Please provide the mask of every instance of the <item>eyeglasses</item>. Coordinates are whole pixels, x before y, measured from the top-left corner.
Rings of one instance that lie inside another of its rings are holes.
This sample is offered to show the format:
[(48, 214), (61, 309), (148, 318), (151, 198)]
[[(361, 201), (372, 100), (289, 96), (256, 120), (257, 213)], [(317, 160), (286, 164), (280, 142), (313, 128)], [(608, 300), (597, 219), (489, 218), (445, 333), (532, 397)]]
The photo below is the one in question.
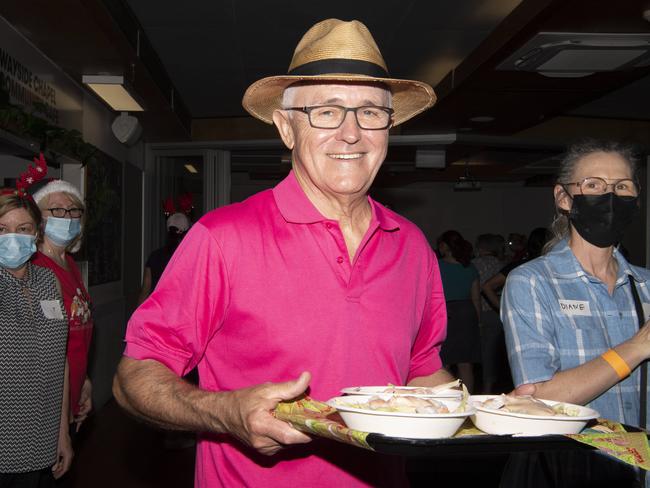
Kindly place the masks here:
[(46, 209), (56, 218), (64, 218), (68, 213), (71, 218), (80, 218), (84, 213), (84, 209), (78, 208), (72, 208), (68, 209), (62, 208), (50, 208)]
[(346, 107), (337, 105), (326, 105), (322, 106), (288, 107), (283, 110), (292, 110), (307, 113), (310, 125), (314, 128), (327, 129), (337, 129), (342, 125), (348, 112), (353, 112), (359, 127), (366, 130), (381, 130), (389, 128), (392, 124), (392, 117), (394, 110), (388, 107), (376, 106)]
[(601, 195), (607, 192), (610, 187), (615, 194), (621, 196), (629, 196), (633, 197), (638, 196), (640, 191), (639, 184), (631, 179), (623, 179), (617, 180), (612, 183), (608, 183), (605, 179), (598, 177), (588, 177), (578, 182), (565, 183), (564, 185), (573, 185), (577, 186), (583, 195)]

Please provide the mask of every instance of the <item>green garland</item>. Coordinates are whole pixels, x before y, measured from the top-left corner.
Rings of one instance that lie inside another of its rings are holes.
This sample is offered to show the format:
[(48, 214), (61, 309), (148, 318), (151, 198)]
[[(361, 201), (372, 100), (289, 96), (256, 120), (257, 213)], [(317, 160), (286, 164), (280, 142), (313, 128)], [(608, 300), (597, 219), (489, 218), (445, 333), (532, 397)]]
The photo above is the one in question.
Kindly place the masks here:
[(81, 133), (76, 130), (70, 130), (55, 126), (35, 114), (39, 112), (43, 113), (45, 106), (41, 103), (35, 103), (32, 112), (26, 111), (23, 107), (11, 103), (8, 91), (4, 86), (0, 86), (0, 128), (21, 137), (25, 137), (38, 142), (43, 153), (47, 152), (46, 156), (49, 162), (56, 164), (57, 153), (62, 154), (78, 161), (84, 166), (96, 157), (98, 148), (84, 141)]

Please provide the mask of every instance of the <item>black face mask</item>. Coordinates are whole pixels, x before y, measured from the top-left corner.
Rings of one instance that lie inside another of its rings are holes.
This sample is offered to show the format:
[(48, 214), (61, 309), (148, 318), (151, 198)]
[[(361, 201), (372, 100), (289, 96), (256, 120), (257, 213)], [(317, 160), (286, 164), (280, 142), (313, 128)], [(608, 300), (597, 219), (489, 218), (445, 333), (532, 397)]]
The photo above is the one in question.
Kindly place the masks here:
[(612, 192), (599, 195), (574, 195), (572, 207), (568, 215), (570, 221), (580, 236), (593, 245), (602, 248), (617, 244), (621, 239), (625, 230), (639, 212), (638, 197), (619, 196)]
[(167, 235), (167, 242), (166, 244), (169, 249), (174, 250), (175, 250), (183, 238), (185, 234), (185, 232), (178, 233), (173, 231), (169, 231)]

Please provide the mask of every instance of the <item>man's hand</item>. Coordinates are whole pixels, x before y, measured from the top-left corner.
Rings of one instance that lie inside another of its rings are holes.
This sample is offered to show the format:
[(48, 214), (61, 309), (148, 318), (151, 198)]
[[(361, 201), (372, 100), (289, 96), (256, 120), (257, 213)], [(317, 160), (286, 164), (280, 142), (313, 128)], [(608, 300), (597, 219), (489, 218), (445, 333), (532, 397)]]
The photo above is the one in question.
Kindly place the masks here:
[(89, 378), (87, 376), (83, 384), (80, 397), (79, 404), (79, 411), (73, 420), (76, 424), (76, 431), (78, 432), (81, 425), (88, 415), (92, 409), (92, 384)]
[(305, 434), (293, 428), (286, 423), (277, 419), (272, 415), (272, 411), (280, 401), (291, 400), (303, 394), (308, 387), (311, 375), (304, 371), (297, 380), (290, 381), (283, 383), (269, 383), (230, 392), (224, 403), (222, 422), (227, 431), (245, 444), (250, 446), (265, 455), (273, 455), (286, 445), (311, 442), (311, 438)]
[(57, 448), (57, 456), (55, 464), (52, 467), (52, 472), (55, 479), (61, 478), (70, 468), (74, 454), (69, 434), (66, 428), (61, 428), (60, 430)]

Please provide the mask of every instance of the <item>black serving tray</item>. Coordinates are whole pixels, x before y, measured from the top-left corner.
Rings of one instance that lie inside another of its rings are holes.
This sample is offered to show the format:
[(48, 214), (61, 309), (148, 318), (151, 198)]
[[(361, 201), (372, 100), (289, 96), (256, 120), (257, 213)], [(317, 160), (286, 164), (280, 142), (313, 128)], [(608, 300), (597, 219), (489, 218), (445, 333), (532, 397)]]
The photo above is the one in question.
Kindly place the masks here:
[[(411, 457), (424, 457), (441, 455), (470, 454), (494, 454), (522, 452), (596, 449), (591, 446), (574, 440), (562, 435), (524, 436), (513, 436), (481, 435), (436, 439), (419, 439), (392, 437), (374, 433), (370, 433), (365, 440), (375, 452)], [(641, 432), (640, 428), (624, 425), (626, 432)]]

